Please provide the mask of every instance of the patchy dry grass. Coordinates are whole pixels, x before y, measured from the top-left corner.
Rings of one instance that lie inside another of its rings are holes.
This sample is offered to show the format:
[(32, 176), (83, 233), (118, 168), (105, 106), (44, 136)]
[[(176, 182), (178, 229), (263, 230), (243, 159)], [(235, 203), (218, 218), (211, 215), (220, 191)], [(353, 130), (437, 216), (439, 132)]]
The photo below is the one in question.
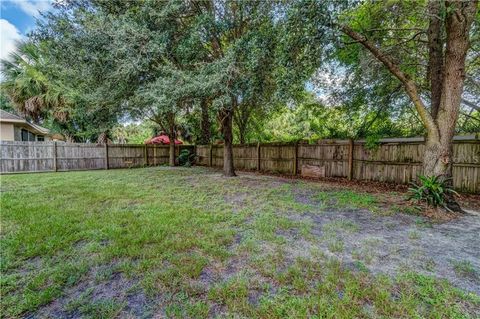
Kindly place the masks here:
[[(14, 318), (26, 316), (84, 318), (146, 317), (196, 318), (213, 317), (294, 318), (315, 316), (325, 318), (377, 318), (381, 317), (472, 318), (480, 315), (478, 260), (477, 243), (457, 236), (475, 236), (471, 220), (452, 222), (447, 225), (430, 225), (425, 219), (400, 213), (401, 206), (383, 207), (379, 196), (346, 189), (329, 189), (326, 185), (248, 174), (235, 178), (223, 178), (219, 173), (201, 168), (158, 168), (2, 176), (1, 217), (1, 317)], [(464, 245), (461, 254), (453, 258), (457, 245)], [(443, 248), (443, 256), (434, 250)]]

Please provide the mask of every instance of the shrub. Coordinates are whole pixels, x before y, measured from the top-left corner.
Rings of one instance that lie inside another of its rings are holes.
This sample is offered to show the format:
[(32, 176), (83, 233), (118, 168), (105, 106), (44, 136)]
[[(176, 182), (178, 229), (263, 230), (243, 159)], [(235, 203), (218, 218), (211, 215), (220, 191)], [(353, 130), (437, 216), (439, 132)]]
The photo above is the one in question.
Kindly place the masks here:
[(409, 188), (410, 196), (408, 197), (412, 200), (419, 202), (425, 202), (427, 205), (435, 207), (441, 206), (445, 207), (447, 201), (453, 194), (457, 194), (451, 186), (450, 179), (443, 176), (427, 176), (421, 175), (418, 176), (419, 184), (413, 183), (411, 188)]
[(192, 154), (189, 150), (185, 149), (182, 149), (177, 159), (180, 166), (186, 166), (188, 167), (193, 165), (195, 161), (195, 154)]
[(376, 135), (371, 135), (366, 137), (365, 148), (368, 150), (372, 151), (376, 151), (379, 149), (380, 145), (380, 136)]

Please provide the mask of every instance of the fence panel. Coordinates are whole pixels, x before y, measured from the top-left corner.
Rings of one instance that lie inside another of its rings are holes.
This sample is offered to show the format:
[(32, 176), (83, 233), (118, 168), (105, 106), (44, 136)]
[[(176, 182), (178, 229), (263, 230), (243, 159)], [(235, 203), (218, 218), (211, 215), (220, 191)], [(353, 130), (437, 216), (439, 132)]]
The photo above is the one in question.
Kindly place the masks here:
[(421, 173), (424, 148), (424, 144), (418, 142), (382, 143), (375, 149), (368, 149), (363, 142), (356, 142), (354, 147), (353, 158), (353, 179), (382, 181), (402, 183), (404, 184), (415, 180), (416, 176)]
[(461, 191), (480, 193), (480, 142), (470, 141), (459, 141), (453, 145), (453, 184), (455, 188)]
[(52, 171), (55, 169), (54, 156), (54, 151), (53, 142), (29, 142), (7, 141), (0, 141), (0, 152), (1, 156), (0, 161), (0, 172), (25, 172), (48, 171)]
[(234, 163), (234, 167), (239, 169), (252, 170), (257, 169), (257, 146), (253, 145), (235, 145), (233, 148)]
[(335, 143), (325, 144), (317, 144), (313, 145), (303, 144), (298, 145), (298, 172), (300, 172), (303, 165), (310, 165), (325, 166), (325, 177), (348, 177), (348, 162), (349, 150), (348, 141), (340, 141)]
[(56, 143), (56, 163), (58, 171), (83, 170), (102, 169), (106, 168), (105, 157), (105, 146), (100, 144), (80, 143)]
[(213, 145), (212, 148), (212, 166), (217, 167), (223, 167), (223, 146), (221, 145)]
[(139, 167), (147, 165), (146, 158), (146, 145), (124, 144), (113, 144), (108, 146), (108, 156), (109, 168), (124, 168)]
[(260, 170), (268, 172), (291, 174), (293, 173), (294, 164), (295, 156), (295, 145), (289, 144), (262, 144), (260, 148)]
[(209, 163), (210, 157), (210, 146), (208, 145), (200, 145), (196, 147), (197, 164), (199, 165), (203, 165), (207, 166), (210, 165), (210, 161)]
[(147, 145), (147, 155), (148, 161), (147, 161), (149, 166), (154, 166), (167, 164), (169, 161), (169, 145)]

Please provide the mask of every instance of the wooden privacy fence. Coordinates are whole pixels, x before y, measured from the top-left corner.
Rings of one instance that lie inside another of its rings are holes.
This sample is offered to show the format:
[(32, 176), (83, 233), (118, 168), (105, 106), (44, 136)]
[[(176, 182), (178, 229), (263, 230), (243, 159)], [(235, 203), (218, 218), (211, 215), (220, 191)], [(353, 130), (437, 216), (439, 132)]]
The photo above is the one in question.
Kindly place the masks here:
[[(327, 140), (314, 144), (280, 143), (234, 145), (234, 168), (286, 174), (302, 174), (306, 167), (316, 167), (323, 177), (345, 177), (350, 179), (384, 181), (404, 184), (414, 180), (418, 174), (422, 174), (422, 163), (424, 148), (423, 138), (404, 138), (400, 139), (382, 139), (375, 150), (366, 148), (365, 141), (337, 140)], [(160, 165), (168, 163), (169, 153), (169, 145), (107, 144), (109, 145), (54, 142), (20, 142), (0, 141), (0, 173), (58, 171), (121, 168)], [(476, 193), (480, 193), (480, 140), (474, 136), (455, 137), (453, 151), (453, 184), (457, 190)], [(220, 168), (223, 164), (223, 145), (206, 145), (200, 146), (176, 145), (176, 156), (183, 149), (195, 150), (198, 164)]]
[[(286, 174), (301, 174), (303, 169), (310, 167), (317, 167), (324, 177), (345, 177), (350, 179), (384, 181), (405, 184), (415, 180), (417, 176), (422, 173), (422, 160), (425, 146), (423, 138), (380, 139), (377, 149), (367, 149), (364, 140), (325, 140), (315, 144), (279, 143), (234, 145), (234, 168)], [(474, 136), (459, 136), (454, 138), (453, 155), (453, 183), (455, 188), (460, 191), (476, 193), (480, 193), (480, 140)], [(218, 167), (223, 165), (223, 145), (204, 145), (196, 147), (197, 164)]]
[[(169, 157), (169, 145), (111, 144), (70, 143), (56, 142), (38, 142), (0, 141), (0, 173), (28, 172), (61, 171), (140, 167), (145, 166), (162, 165), (168, 163)], [(176, 156), (183, 149), (189, 149), (193, 151), (194, 146), (186, 145), (176, 145)]]

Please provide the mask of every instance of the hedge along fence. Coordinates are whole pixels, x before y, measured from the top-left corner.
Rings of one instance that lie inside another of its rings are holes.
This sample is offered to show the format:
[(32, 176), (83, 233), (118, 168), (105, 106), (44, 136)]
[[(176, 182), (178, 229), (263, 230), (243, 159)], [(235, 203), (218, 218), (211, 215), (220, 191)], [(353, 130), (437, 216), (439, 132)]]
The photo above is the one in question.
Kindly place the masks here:
[[(83, 170), (138, 167), (162, 165), (167, 164), (169, 159), (169, 145), (112, 144), (71, 143), (55, 142), (38, 142), (0, 141), (0, 173), (31, 172), (58, 171)], [(177, 145), (175, 149), (177, 157), (182, 149), (189, 149), (192, 153), (194, 146), (188, 145)]]
[[(306, 165), (319, 167), (325, 177), (344, 177), (349, 179), (383, 181), (405, 184), (415, 180), (417, 176), (422, 173), (422, 163), (425, 147), (423, 138), (394, 138), (380, 140), (377, 148), (368, 150), (364, 140), (323, 140), (316, 144), (278, 143), (234, 145), (233, 148), (235, 168), (293, 175), (301, 174)], [(453, 183), (455, 188), (460, 191), (476, 193), (480, 193), (480, 140), (474, 136), (458, 136), (454, 138), (453, 153)], [(223, 145), (204, 145), (196, 147), (197, 163), (201, 165), (219, 167), (223, 166)]]

